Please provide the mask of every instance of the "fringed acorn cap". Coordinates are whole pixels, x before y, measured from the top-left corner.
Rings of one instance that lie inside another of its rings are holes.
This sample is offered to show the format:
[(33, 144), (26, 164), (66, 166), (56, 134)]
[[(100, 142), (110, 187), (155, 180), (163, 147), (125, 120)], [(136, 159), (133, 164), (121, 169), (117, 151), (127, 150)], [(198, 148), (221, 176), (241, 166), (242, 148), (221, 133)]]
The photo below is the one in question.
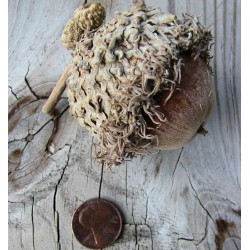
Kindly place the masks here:
[[(209, 44), (212, 39), (211, 32), (200, 24), (199, 20), (191, 15), (185, 14), (183, 19), (179, 19), (174, 15), (162, 13), (159, 9), (146, 7), (145, 3), (141, 0), (130, 10), (123, 13), (117, 13), (115, 17), (100, 27), (94, 32), (84, 33), (79, 41), (75, 40), (76, 46), (72, 65), (71, 73), (67, 81), (70, 112), (78, 121), (81, 126), (87, 128), (89, 132), (98, 138), (100, 150), (97, 156), (100, 160), (104, 161), (107, 166), (117, 165), (123, 163), (125, 157), (132, 157), (139, 154), (147, 154), (147, 147), (157, 143), (158, 137), (151, 132), (145, 117), (149, 118), (152, 124), (156, 127), (165, 122), (167, 118), (159, 111), (155, 96), (164, 91), (167, 91), (164, 106), (175, 92), (180, 90), (182, 58), (180, 54), (188, 51), (194, 58), (201, 57), (209, 66)], [(78, 29), (72, 28), (75, 32), (87, 27), (94, 22), (80, 17), (81, 23), (76, 25)], [(96, 4), (102, 17), (104, 16), (100, 6)], [(77, 37), (72, 33), (70, 37)], [(97, 27), (97, 23), (91, 27)], [(85, 11), (92, 9), (88, 7)], [(73, 16), (80, 16), (80, 13)]]
[(102, 23), (105, 18), (105, 11), (101, 4), (97, 3), (87, 3), (89, 4), (84, 4), (77, 9), (75, 10), (73, 18), (70, 19), (67, 24), (65, 28), (61, 37), (61, 41), (64, 46), (69, 49), (74, 50), (77, 42), (79, 42), (85, 32), (92, 31), (98, 28)]

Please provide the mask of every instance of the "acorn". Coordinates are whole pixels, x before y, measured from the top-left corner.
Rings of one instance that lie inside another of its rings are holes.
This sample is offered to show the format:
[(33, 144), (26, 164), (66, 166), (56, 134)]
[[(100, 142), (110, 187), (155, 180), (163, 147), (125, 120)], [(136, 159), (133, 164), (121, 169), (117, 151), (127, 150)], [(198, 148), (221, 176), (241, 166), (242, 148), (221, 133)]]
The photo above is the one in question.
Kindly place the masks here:
[[(211, 113), (214, 104), (215, 94), (210, 63), (210, 50), (212, 38), (211, 31), (200, 23), (197, 17), (187, 14), (183, 14), (183, 18), (179, 19), (175, 15), (162, 13), (160, 9), (147, 7), (143, 0), (135, 0), (134, 5), (129, 11), (118, 13), (108, 22), (102, 23), (105, 13), (98, 3), (99, 22), (92, 27), (77, 24), (75, 23), (88, 21), (93, 24), (97, 13), (93, 3), (87, 5), (88, 15), (83, 15), (79, 12), (86, 10), (83, 5), (74, 16), (74, 26), (71, 21), (66, 25), (74, 28), (65, 28), (62, 37), (69, 37), (66, 47), (74, 50), (73, 59), (42, 110), (47, 113), (51, 111), (67, 84), (67, 93), (70, 106), (70, 112), (77, 120), (80, 126), (84, 127), (99, 140), (99, 151), (96, 156), (109, 167), (123, 163), (126, 157), (132, 157), (142, 154), (148, 154), (148, 149), (155, 148), (168, 150), (182, 147), (193, 139), (197, 133), (205, 133), (203, 126)], [(73, 33), (81, 30), (77, 34)]]

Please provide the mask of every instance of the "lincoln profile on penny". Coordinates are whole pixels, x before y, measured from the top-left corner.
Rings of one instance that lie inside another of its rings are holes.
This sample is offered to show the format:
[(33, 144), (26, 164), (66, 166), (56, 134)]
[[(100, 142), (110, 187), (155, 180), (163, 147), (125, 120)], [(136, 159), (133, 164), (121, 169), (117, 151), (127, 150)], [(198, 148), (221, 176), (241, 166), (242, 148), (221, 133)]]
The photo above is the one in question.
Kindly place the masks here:
[(82, 243), (85, 244), (93, 238), (91, 237), (93, 237), (97, 246), (101, 246), (101, 245), (98, 241), (98, 233), (99, 221), (101, 221), (102, 217), (98, 216), (98, 215), (92, 208), (86, 207), (79, 213), (79, 222), (83, 227), (89, 231), (89, 234), (83, 238), (83, 239)]
[[(110, 236), (108, 235), (111, 235), (111, 240), (112, 238), (112, 230), (110, 234), (110, 231), (109, 222), (110, 218), (104, 215), (103, 212), (101, 215), (100, 211), (94, 209), (90, 207), (85, 207), (79, 214), (79, 222), (85, 229), (89, 231), (89, 234), (83, 239), (83, 243), (85, 243), (89, 241), (93, 238), (97, 246), (101, 247), (105, 241), (109, 241)], [(105, 233), (103, 230), (104, 225), (105, 226)]]

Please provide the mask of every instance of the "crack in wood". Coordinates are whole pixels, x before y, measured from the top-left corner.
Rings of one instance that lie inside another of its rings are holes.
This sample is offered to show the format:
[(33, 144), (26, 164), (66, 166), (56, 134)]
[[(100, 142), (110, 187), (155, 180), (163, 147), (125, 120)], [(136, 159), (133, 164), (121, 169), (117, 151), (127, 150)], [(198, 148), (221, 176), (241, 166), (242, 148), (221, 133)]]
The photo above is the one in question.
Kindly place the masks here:
[[(20, 141), (26, 141), (26, 142), (22, 150), (20, 151), (19, 156), (20, 157), (21, 157), (25, 150), (28, 144), (34, 139), (35, 135), (36, 135), (49, 123), (54, 119), (52, 119), (48, 120), (44, 125), (42, 125), (40, 129), (33, 134), (29, 134), (25, 137), (20, 139), (15, 139), (8, 142), (8, 144)], [(46, 158), (46, 160), (50, 158), (53, 155), (62, 149), (66, 146), (70, 146), (69, 144), (65, 144), (62, 148), (60, 148), (55, 152), (54, 153), (49, 155), (50, 156)], [(24, 168), (19, 168), (21, 163), (21, 162), (15, 167), (14, 171), (19, 171), (23, 169)], [(65, 112), (64, 110), (61, 114), (64, 112)], [(10, 174), (13, 172), (8, 173)]]
[(202, 203), (200, 199), (199, 198), (198, 194), (193, 185), (191, 181), (191, 179), (185, 167), (182, 165), (183, 169), (184, 169), (189, 181), (189, 183), (191, 187), (195, 194), (194, 197), (195, 195), (195, 197), (198, 201), (200, 205), (210, 218), (214, 223), (215, 223), (215, 222), (212, 216), (211, 215)]
[(209, 223), (208, 218), (208, 214), (206, 217), (205, 231), (204, 235), (198, 243), (197, 241), (197, 246), (201, 244), (205, 239), (207, 237), (208, 229), (208, 221)]
[(176, 170), (181, 157), (184, 147), (182, 147), (177, 159), (174, 169), (172, 175), (172, 185), (173, 187), (173, 183), (174, 175)]
[(146, 202), (146, 206), (145, 219), (145, 226), (147, 223), (148, 209), (148, 205), (149, 197), (148, 195)]
[(70, 147), (72, 145), (68, 144), (65, 144), (64, 146), (60, 148), (52, 154), (48, 154), (50, 155), (44, 160), (47, 161), (49, 159), (54, 162), (56, 163), (58, 162), (51, 157), (55, 155), (58, 153), (58, 152), (62, 150), (66, 147)]
[(160, 168), (162, 165), (163, 157), (161, 153), (159, 152), (158, 152), (155, 159), (156, 163), (155, 164), (155, 178), (159, 175), (160, 169)]
[(72, 233), (71, 242), (71, 244), (72, 250), (74, 250), (74, 239), (73, 241), (74, 237)]
[[(65, 109), (54, 118), (49, 119), (49, 120), (42, 125), (35, 133), (29, 133), (26, 137), (19, 139), (10, 140), (8, 143), (8, 144), (19, 141), (26, 141), (26, 143), (20, 153), (20, 157), (21, 157), (25, 150), (27, 146), (34, 138), (39, 132), (43, 130), (45, 126), (46, 126), (51, 122), (53, 122), (55, 124), (60, 118), (67, 110), (69, 106), (68, 105)], [(46, 150), (47, 152), (47, 148), (50, 141), (51, 143), (51, 137), (53, 140), (53, 136), (54, 136), (56, 132), (53, 128), (52, 133), (52, 134), (48, 141), (46, 145)], [(21, 161), (15, 169), (15, 171), (19, 171), (23, 169), (22, 167), (20, 170), (19, 166), (20, 168)], [(50, 152), (51, 154), (46, 160), (52, 155), (59, 151), (60, 149), (57, 150), (57, 151), (52, 153)], [(55, 128), (55, 125), (54, 126)]]
[(27, 76), (29, 72), (30, 64), (29, 62), (27, 71), (24, 77), (24, 82), (25, 80), (26, 85), (23, 89), (17, 92), (17, 94), (21, 91), (27, 86), (29, 89), (31, 93), (36, 99), (37, 100), (46, 99), (49, 97), (47, 96), (40, 96), (37, 94), (36, 93), (32, 88), (27, 77)]
[(57, 249), (60, 250), (61, 250), (60, 234), (60, 224), (59, 215), (58, 211), (55, 211), (56, 221), (56, 225), (57, 239)]
[(181, 237), (176, 240), (179, 240), (188, 241), (194, 243), (195, 245), (195, 240), (193, 238), (189, 238)]
[[(29, 138), (27, 137), (29, 136), (33, 136), (33, 138), (35, 137), (34, 136), (38, 134), (42, 129), (50, 123), (53, 119), (51, 119), (49, 120), (42, 125), (36, 132), (32, 134), (28, 134), (28, 135), (25, 139)], [(34, 139), (31, 140), (27, 140), (25, 141), (30, 142)]]
[[(28, 85), (24, 84), (24, 87), (23, 87), (16, 92), (16, 96), (17, 95), (21, 92), (26, 88), (28, 87), (26, 86)], [(17, 100), (19, 100), (23, 97), (21, 97)], [(37, 102), (37, 99), (36, 100)]]
[(177, 159), (177, 161), (176, 161), (174, 169), (172, 175), (172, 181), (170, 191), (171, 194), (172, 192), (174, 181), (174, 176), (178, 165), (183, 151), (184, 147), (182, 147)]
[(11, 201), (8, 200), (8, 203), (13, 204), (20, 204), (24, 206), (25, 206), (25, 202), (21, 202)]
[(126, 198), (125, 196), (126, 200), (126, 206), (128, 206), (128, 191), (127, 186), (128, 172), (127, 162), (125, 162), (125, 192)]
[(172, 234), (167, 234), (167, 236), (171, 238), (174, 234), (175, 235), (179, 236), (179, 233), (174, 231), (172, 232), (170, 233)]
[(34, 220), (34, 195), (32, 198), (31, 214), (32, 231), (32, 244), (33, 250), (35, 250), (35, 235)]
[[(137, 224), (135, 224), (135, 247), (137, 247), (138, 245), (137, 230)], [(139, 248), (140, 247), (138, 247), (138, 248)]]
[(29, 73), (30, 64), (29, 62), (27, 71), (24, 77), (24, 80), (30, 91), (37, 100), (40, 98), (38, 96), (31, 87), (27, 78), (28, 73)]
[(16, 94), (13, 90), (11, 86), (8, 86), (8, 87), (13, 95), (16, 99), (16, 100), (20, 100), (19, 99)]
[(198, 194), (193, 185), (191, 181), (191, 179), (185, 167), (182, 164), (183, 169), (184, 169), (189, 181), (189, 183), (191, 187), (195, 194), (196, 195), (194, 195), (196, 199), (197, 199), (199, 203), (202, 208), (206, 213), (207, 214), (206, 219), (205, 232), (203, 237), (197, 242), (197, 241), (193, 239), (193, 243), (198, 246), (200, 244), (204, 241), (207, 236), (208, 228), (208, 217), (215, 223), (214, 219), (213, 218), (209, 212), (202, 203), (200, 199), (199, 198)]
[(54, 154), (53, 150), (50, 149), (52, 148), (50, 148), (53, 143), (53, 141), (58, 130), (59, 121), (63, 114), (68, 110), (69, 106), (67, 106), (63, 111), (57, 114), (54, 118), (50, 119), (50, 121), (53, 121), (53, 127), (51, 135), (46, 145), (46, 151), (52, 154)]
[[(26, 142), (26, 143), (20, 153), (20, 157), (21, 157), (25, 150), (27, 146), (41, 130), (48, 124), (53, 120), (51, 119), (49, 120), (43, 125), (33, 134), (29, 134), (24, 138), (20, 139), (21, 142), (23, 140), (27, 141)], [(17, 166), (14, 171), (16, 171), (14, 172), (22, 170), (25, 166), (23, 168), (19, 168), (21, 163), (21, 160), (20, 162)], [(9, 141), (9, 143), (13, 142), (13, 140), (11, 141)], [(20, 140), (16, 140), (17, 141), (19, 141)]]
[(57, 235), (57, 247), (59, 250), (61, 249), (60, 234), (60, 229), (59, 212), (57, 210), (56, 204), (56, 200), (58, 188), (62, 180), (66, 169), (69, 164), (71, 148), (72, 148), (72, 144), (71, 146), (70, 144), (69, 149), (67, 156), (67, 161), (62, 171), (60, 178), (58, 180), (57, 185), (56, 183), (53, 199), (53, 207), (54, 221), (56, 229)]
[(99, 186), (98, 197), (101, 198), (101, 191), (103, 179), (104, 164), (105, 163), (102, 163), (101, 170), (101, 174)]
[(193, 238), (179, 237), (180, 234), (177, 232), (175, 232), (175, 231), (170, 234), (167, 234), (168, 237), (172, 239), (173, 239), (173, 235), (177, 236), (177, 241), (185, 241), (192, 242), (196, 247), (206, 238), (207, 234), (207, 225), (206, 223), (205, 233), (201, 240), (199, 241), (198, 241)]
[[(132, 224), (127, 223), (123, 224), (124, 228), (126, 225), (133, 226), (134, 226), (135, 231), (134, 229), (135, 243), (135, 249), (139, 250), (141, 246), (140, 245), (140, 233), (138, 237), (138, 227), (142, 226), (146, 226), (149, 230), (150, 234), (151, 245), (151, 249), (153, 250), (154, 248), (153, 236), (152, 229), (148, 224), (138, 223)], [(143, 247), (142, 249), (144, 249)]]
[(136, 225), (134, 215), (134, 201), (132, 197), (132, 208), (131, 215), (133, 220), (133, 224)]
[[(181, 240), (188, 241), (192, 242), (196, 247), (200, 245), (205, 239), (207, 237), (208, 229), (208, 213), (206, 217), (205, 232), (201, 239), (198, 241), (193, 238), (178, 237), (177, 240)], [(176, 234), (179, 236), (179, 235), (177, 232)]]
[(151, 227), (147, 224), (144, 224), (149, 228), (151, 237), (152, 249), (153, 250), (154, 248), (153, 236)]

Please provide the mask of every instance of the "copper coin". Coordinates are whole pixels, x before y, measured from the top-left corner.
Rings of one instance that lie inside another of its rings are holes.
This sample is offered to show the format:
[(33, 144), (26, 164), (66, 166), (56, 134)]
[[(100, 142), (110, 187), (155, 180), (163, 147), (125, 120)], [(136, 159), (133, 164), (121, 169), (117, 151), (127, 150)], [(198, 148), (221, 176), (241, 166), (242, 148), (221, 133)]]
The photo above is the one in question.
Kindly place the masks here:
[(93, 199), (87, 201), (80, 206), (75, 212), (73, 216), (72, 224), (72, 228), (75, 236), (78, 241), (84, 246), (93, 249), (97, 249), (104, 248), (113, 244), (119, 236), (121, 231), (122, 225), (122, 220), (121, 215), (119, 211), (114, 204), (106, 200), (102, 199)]

